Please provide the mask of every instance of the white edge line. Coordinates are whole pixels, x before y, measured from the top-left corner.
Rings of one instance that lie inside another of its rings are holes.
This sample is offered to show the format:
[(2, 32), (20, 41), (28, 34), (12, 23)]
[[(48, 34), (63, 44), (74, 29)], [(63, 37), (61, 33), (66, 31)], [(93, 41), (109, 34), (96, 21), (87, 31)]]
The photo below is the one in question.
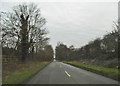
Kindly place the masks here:
[(66, 70), (65, 72), (70, 78), (71, 76)]

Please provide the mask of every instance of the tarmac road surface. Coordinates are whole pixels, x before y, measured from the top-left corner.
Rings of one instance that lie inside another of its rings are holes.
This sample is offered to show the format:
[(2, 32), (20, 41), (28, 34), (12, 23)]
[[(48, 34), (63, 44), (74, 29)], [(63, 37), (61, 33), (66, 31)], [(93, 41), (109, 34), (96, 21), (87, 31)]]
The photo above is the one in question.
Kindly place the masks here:
[(101, 75), (96, 74), (82, 69), (69, 65), (61, 62), (55, 61), (51, 63), (41, 71), (30, 79), (29, 79), (27, 83), (24, 84), (118, 84), (118, 81), (105, 77)]

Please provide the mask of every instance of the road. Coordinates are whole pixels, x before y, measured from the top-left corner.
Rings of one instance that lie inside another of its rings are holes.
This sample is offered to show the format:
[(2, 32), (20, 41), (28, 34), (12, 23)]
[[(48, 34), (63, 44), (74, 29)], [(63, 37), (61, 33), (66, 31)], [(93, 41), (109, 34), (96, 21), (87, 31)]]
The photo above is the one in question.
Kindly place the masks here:
[(118, 84), (118, 82), (109, 78), (93, 73), (82, 69), (71, 66), (72, 65), (65, 64), (61, 62), (59, 62), (55, 61), (51, 63), (41, 71), (32, 78), (29, 80), (28, 81), (26, 84)]

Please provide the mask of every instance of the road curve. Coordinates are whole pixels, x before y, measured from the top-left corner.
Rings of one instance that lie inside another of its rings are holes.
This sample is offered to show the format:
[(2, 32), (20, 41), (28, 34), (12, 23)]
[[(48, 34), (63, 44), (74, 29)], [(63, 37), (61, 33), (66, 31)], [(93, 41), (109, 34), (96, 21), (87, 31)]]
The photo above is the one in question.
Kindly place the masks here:
[(118, 84), (118, 82), (109, 78), (107, 78), (103, 76), (87, 71), (73, 66), (66, 64), (65, 64), (61, 62), (59, 62), (55, 61), (51, 63), (41, 71), (32, 78), (28, 80), (29, 81), (24, 84)]

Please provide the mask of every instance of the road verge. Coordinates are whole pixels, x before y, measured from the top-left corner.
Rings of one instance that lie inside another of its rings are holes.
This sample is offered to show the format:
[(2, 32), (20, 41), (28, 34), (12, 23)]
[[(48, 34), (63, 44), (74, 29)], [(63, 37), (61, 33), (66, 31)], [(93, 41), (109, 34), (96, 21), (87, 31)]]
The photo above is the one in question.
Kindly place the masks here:
[(35, 62), (30, 62), (26, 64), (17, 64), (17, 65), (16, 69), (13, 68), (14, 71), (10, 71), (13, 69), (10, 70), (9, 68), (4, 69), (3, 76), (2, 84), (19, 84), (23, 83), (33, 76), (45, 67), (51, 62), (44, 62), (46, 61), (42, 62), (37, 61)]
[(120, 69), (119, 72), (117, 68), (110, 68), (96, 65), (86, 64), (81, 63), (76, 61), (64, 61), (64, 63), (69, 64), (76, 67), (84, 69), (88, 71), (89, 71), (105, 76), (111, 78), (115, 80), (118, 80), (118, 76), (120, 76), (120, 72), (119, 74)]

